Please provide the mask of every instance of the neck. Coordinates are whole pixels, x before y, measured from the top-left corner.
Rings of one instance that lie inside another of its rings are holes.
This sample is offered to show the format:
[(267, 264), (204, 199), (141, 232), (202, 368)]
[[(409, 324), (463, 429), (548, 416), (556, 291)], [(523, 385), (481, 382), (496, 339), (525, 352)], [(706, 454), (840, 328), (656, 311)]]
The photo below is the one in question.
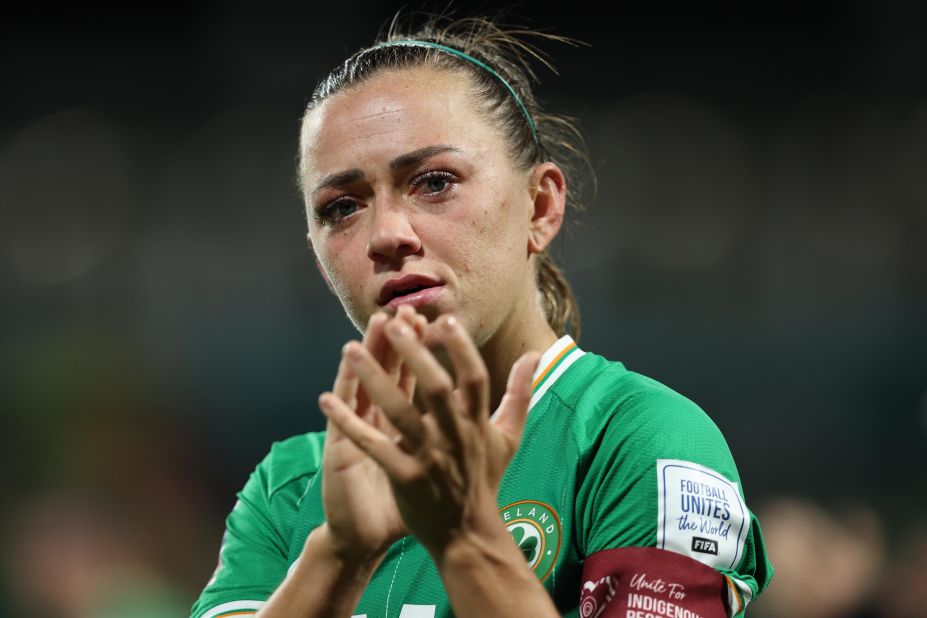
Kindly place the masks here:
[(540, 307), (534, 303), (525, 303), (527, 311), (514, 313), (481, 347), (480, 351), (490, 376), (490, 412), (496, 410), (505, 392), (511, 368), (521, 355), (530, 351), (544, 353), (558, 338), (547, 322)]

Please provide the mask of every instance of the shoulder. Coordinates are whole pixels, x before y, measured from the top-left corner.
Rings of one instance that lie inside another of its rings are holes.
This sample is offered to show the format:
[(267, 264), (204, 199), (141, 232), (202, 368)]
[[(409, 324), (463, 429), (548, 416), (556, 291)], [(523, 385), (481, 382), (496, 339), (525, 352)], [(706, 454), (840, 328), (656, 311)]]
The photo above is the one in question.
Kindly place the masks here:
[(626, 369), (624, 365), (588, 352), (574, 364), (575, 371), (567, 372), (553, 390), (555, 395), (574, 415), (574, 432), (581, 448), (595, 449), (602, 440), (607, 440), (612, 449), (632, 448), (638, 454), (650, 454), (663, 458), (703, 458), (706, 451), (726, 461), (730, 455), (721, 431), (705, 411), (693, 401), (657, 380)]
[(320, 468), (325, 437), (325, 432), (313, 432), (294, 436), (273, 443), (268, 453), (256, 468), (255, 473), (259, 477), (268, 494), (271, 495), (290, 483), (303, 478), (314, 476)]
[[(640, 551), (649, 558), (633, 568), (654, 570), (657, 563), (678, 563), (689, 570), (701, 563), (723, 573), (731, 591), (727, 604), (739, 611), (768, 584), (771, 573), (758, 523), (748, 509), (737, 468), (725, 438), (710, 416), (698, 404), (659, 381), (626, 369), (623, 365), (589, 353), (574, 364), (576, 371), (565, 372), (562, 386), (552, 389), (571, 418), (572, 433), (580, 451), (579, 485), (576, 495), (577, 538), (586, 556), (603, 563), (628, 565)], [(601, 578), (596, 566), (583, 575), (594, 582)], [(676, 559), (674, 553), (692, 561)]]

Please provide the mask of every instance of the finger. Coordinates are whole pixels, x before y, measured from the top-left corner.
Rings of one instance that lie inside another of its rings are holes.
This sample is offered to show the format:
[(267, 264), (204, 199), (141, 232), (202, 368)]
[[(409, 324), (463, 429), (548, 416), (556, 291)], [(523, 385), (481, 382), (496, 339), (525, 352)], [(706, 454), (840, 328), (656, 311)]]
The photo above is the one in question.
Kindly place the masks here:
[[(323, 458), (325, 458), (324, 454), (328, 449), (328, 445), (341, 439), (343, 436), (342, 432), (337, 428), (331, 420), (326, 417), (325, 440), (323, 446)], [(319, 407), (324, 416), (324, 411), (321, 404), (321, 396), (319, 402)]]
[(320, 407), (332, 425), (336, 426), (352, 443), (369, 456), (391, 477), (395, 479), (409, 478), (414, 471), (416, 463), (410, 456), (403, 452), (394, 440), (357, 417), (347, 404), (331, 393), (324, 393), (320, 398)]
[(418, 312), (410, 305), (401, 305), (395, 317), (400, 318), (404, 321), (412, 328), (419, 339), (423, 339), (428, 322), (426, 317)]
[[(383, 330), (384, 325), (388, 322), (389, 316), (380, 310), (371, 315), (364, 333), (362, 343), (373, 355), (380, 363), (386, 355), (390, 347), (385, 337)], [(364, 414), (368, 413), (370, 406), (370, 401), (368, 396), (361, 388), (357, 395), (357, 399), (354, 404), (354, 408)], [(348, 400), (341, 398), (347, 403), (352, 404)], [(342, 351), (344, 354), (344, 347)]]
[(420, 340), (424, 340), (426, 329), (428, 325), (428, 321), (426, 317), (419, 313), (415, 312), (410, 320), (410, 324)]
[(459, 421), (452, 396), (454, 389), (453, 381), (431, 352), (417, 338), (409, 327), (398, 323), (390, 323), (385, 329), (387, 337), (403, 357), (404, 361), (416, 378), (416, 395), (422, 398), (429, 410), (433, 412), (438, 423), (446, 436), (457, 442), (460, 436), (458, 425)]
[(377, 337), (375, 346), (367, 346), (371, 350), (375, 359), (377, 360), (387, 373), (393, 376), (395, 382), (399, 382), (401, 378), (401, 370), (402, 360), (401, 356), (383, 335), (383, 327), (392, 320), (400, 320), (412, 326), (416, 323), (416, 311), (411, 305), (400, 305), (394, 318), (389, 318), (383, 311), (376, 314), (384, 318), (378, 322), (376, 333)]
[(362, 388), (379, 407), (395, 428), (414, 444), (419, 444), (424, 431), (421, 420), (421, 415), (412, 405), (402, 391), (365, 348), (355, 344), (346, 346), (345, 358), (352, 371), (360, 381)]
[[(397, 317), (402, 318), (413, 330), (416, 336), (420, 341), (424, 340), (426, 327), (428, 323), (426, 317), (416, 312), (414, 308), (410, 305), (401, 305), (397, 313)], [(412, 400), (416, 382), (415, 377), (407, 365), (401, 363), (399, 374), (398, 385), (410, 401)]]
[(411, 401), (414, 393), (416, 382), (415, 375), (408, 366), (404, 364), (401, 367), (399, 383), (399, 387), (406, 396), (407, 400)]
[(418, 332), (420, 338), (424, 339), (428, 324), (428, 320), (424, 315), (418, 314), (416, 318), (416, 329)]
[[(386, 338), (382, 328), (392, 319), (384, 312), (380, 311), (371, 316), (364, 339), (364, 344), (374, 358), (393, 379), (398, 384), (402, 379), (402, 359)], [(360, 388), (358, 395), (358, 404), (356, 408), (363, 418), (378, 428), (393, 436), (398, 433), (387, 417), (371, 403), (370, 396), (364, 389)], [(399, 315), (406, 319), (410, 319), (416, 314), (411, 306), (406, 305), (401, 307)]]
[(371, 349), (373, 357), (383, 368), (389, 374), (398, 379), (399, 367), (401, 363), (401, 359), (389, 342), (385, 335), (383, 328), (391, 321), (397, 318), (391, 318), (385, 314), (381, 314), (385, 318), (379, 328), (377, 346)]
[(352, 408), (356, 406), (356, 400), (358, 385), (358, 380), (351, 370), (346, 361), (342, 358), (338, 368), (333, 388), (334, 394), (347, 403)]
[[(391, 375), (398, 384), (400, 382), (402, 374), (401, 370), (402, 362), (401, 354), (391, 345), (384, 335), (384, 340), (383, 344), (387, 352), (383, 358), (378, 358), (385, 371)], [(394, 318), (385, 322), (384, 325), (392, 321), (399, 321), (405, 323), (411, 327), (415, 324), (416, 310), (410, 305), (400, 305)]]
[(465, 409), (473, 419), (489, 419), (489, 378), (485, 363), (469, 334), (454, 316), (446, 315), (438, 319), (436, 326), (436, 338), (444, 348), (452, 364), (456, 378), (456, 384), (463, 394)]
[(521, 438), (532, 394), (532, 378), (540, 359), (540, 355), (536, 352), (529, 352), (522, 356), (513, 366), (510, 372), (505, 394), (492, 420), (494, 425), (517, 444)]
[(370, 349), (376, 354), (384, 345), (383, 327), (389, 319), (388, 315), (380, 310), (370, 316), (362, 341), (364, 345)]
[(406, 304), (407, 305), (400, 305), (396, 313), (395, 317), (404, 321), (411, 325), (414, 321), (416, 316), (418, 315), (414, 307)]
[[(327, 457), (327, 454), (330, 444), (336, 444), (348, 439), (339, 428), (338, 426), (334, 424), (330, 418), (326, 417), (325, 440), (323, 446), (323, 457)], [(323, 393), (319, 398), (318, 405), (324, 416), (325, 412), (322, 405), (322, 399), (326, 393)]]

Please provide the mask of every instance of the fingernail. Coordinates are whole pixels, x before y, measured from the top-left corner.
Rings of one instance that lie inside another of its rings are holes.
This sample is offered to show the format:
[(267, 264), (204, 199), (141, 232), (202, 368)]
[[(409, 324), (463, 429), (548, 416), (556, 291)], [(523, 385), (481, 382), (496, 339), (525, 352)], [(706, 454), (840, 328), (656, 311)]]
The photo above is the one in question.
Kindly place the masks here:
[(445, 323), (445, 328), (447, 331), (451, 331), (455, 329), (457, 325), (457, 319), (453, 316), (448, 316)]
[(391, 325), (390, 330), (393, 335), (398, 336), (404, 337), (409, 335), (410, 331), (409, 327), (403, 322), (398, 322), (394, 321)]
[(358, 360), (362, 357), (362, 353), (360, 347), (357, 343), (352, 341), (347, 343), (343, 348), (343, 353), (348, 359), (353, 360)]

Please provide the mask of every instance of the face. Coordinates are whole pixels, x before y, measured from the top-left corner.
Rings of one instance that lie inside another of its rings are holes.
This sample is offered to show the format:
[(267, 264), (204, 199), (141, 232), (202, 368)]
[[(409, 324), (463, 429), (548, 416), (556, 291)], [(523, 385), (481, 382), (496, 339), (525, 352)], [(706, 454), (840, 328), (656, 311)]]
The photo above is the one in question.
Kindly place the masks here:
[(466, 75), (430, 68), (385, 72), (329, 98), (305, 119), (302, 138), (304, 191), (309, 212), (309, 238), (322, 272), (359, 330), (376, 310), (395, 311), (400, 304), (411, 304), (430, 318), (452, 311), (480, 344), (527, 305), (537, 304), (531, 260), (533, 203), (531, 172), (516, 169), (498, 132), (474, 109)]

